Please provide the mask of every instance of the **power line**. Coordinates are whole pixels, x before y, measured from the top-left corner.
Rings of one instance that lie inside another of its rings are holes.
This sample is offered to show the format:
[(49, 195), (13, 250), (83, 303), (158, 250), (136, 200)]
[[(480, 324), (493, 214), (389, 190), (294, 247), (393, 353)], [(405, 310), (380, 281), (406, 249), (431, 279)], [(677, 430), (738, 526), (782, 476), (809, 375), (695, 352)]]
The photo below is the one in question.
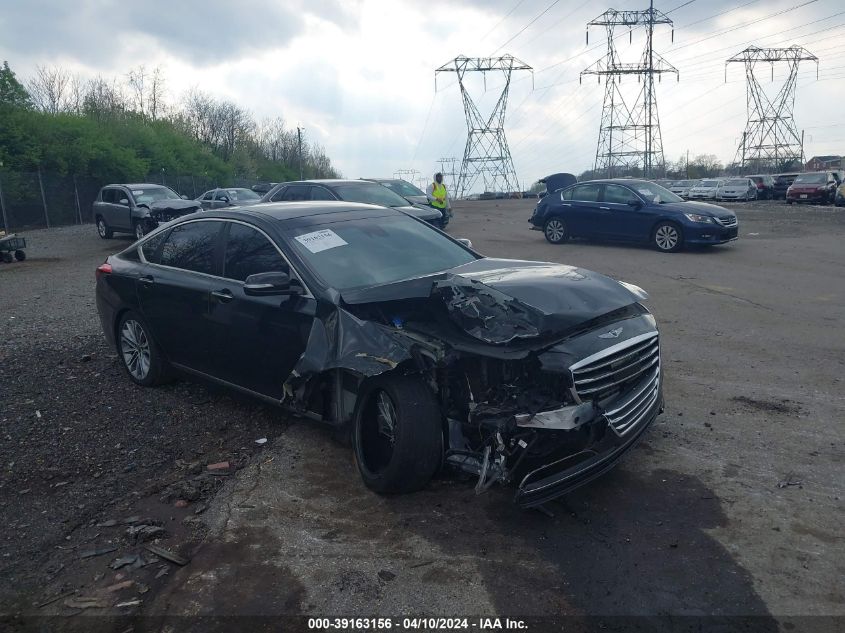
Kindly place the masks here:
[(515, 39), (556, 5), (561, 1), (559, 0), (553, 0), (545, 9), (524, 26), (513, 36), (504, 43), (494, 50), (492, 54), (494, 54), (506, 46)]
[(525, 0), (519, 0), (479, 41), (483, 41), (501, 25), (511, 14), (523, 4)]

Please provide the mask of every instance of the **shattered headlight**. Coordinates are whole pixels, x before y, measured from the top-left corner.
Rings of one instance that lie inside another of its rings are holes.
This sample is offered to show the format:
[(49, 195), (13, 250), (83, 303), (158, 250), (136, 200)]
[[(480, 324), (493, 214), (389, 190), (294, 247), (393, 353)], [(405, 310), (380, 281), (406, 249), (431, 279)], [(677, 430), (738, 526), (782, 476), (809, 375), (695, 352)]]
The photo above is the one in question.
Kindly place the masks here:
[(693, 213), (686, 213), (684, 214), (691, 222), (704, 223), (713, 223), (712, 217)]
[(645, 290), (638, 286), (634, 284), (628, 283), (623, 281), (619, 281), (618, 283), (635, 295), (639, 300), (644, 301), (649, 299), (649, 295)]

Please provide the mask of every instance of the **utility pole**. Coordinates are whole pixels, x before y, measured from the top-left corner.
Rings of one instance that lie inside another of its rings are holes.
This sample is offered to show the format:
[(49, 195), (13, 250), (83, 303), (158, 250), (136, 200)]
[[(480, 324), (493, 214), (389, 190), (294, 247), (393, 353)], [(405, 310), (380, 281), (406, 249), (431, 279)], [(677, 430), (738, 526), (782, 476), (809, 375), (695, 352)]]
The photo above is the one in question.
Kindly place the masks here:
[[(441, 172), (444, 178), (444, 183), (446, 183), (448, 176), (448, 187), (453, 188), (457, 183), (458, 179), (458, 175), (455, 169), (455, 165), (457, 162), (457, 158), (453, 157), (442, 157), (436, 162), (439, 162), (441, 167)], [(445, 168), (449, 164), (449, 169)]]
[[(462, 97), (467, 127), (467, 138), (458, 183), (455, 189), (457, 199), (470, 193), (480, 177), (485, 191), (515, 192), (518, 188), (518, 181), (509, 147), (504, 133), (504, 124), (512, 72), (524, 70), (531, 71), (533, 80), (533, 68), (510, 55), (499, 57), (475, 58), (460, 56), (435, 70), (435, 91), (437, 87), (437, 78), (440, 73), (451, 72), (456, 73)], [(467, 72), (481, 72), (486, 85), (486, 72), (502, 73), (505, 81), (493, 110), (487, 117), (483, 117), (463, 81)]]
[(303, 180), (304, 177), (303, 174), (302, 145), (302, 132), (305, 130), (299, 126), (297, 126), (298, 142), (298, 152), (299, 164), (300, 180)]
[[(603, 75), (606, 84), (594, 170), (611, 178), (618, 167), (626, 173), (641, 167), (644, 178), (654, 178), (658, 169), (665, 174), (665, 166), (654, 85), (654, 76), (660, 77), (665, 73), (673, 73), (679, 78), (678, 70), (654, 51), (653, 37), (655, 24), (673, 25), (672, 20), (664, 13), (654, 9), (652, 0), (649, 9), (640, 11), (621, 11), (610, 9), (587, 24), (587, 42), (589, 42), (589, 26), (605, 26), (607, 41), (607, 55), (580, 73), (582, 79), (584, 75), (596, 75), (600, 83)], [(618, 26), (627, 26), (629, 30), (629, 41), (632, 41), (633, 27), (646, 26), (646, 47), (638, 63), (621, 63), (616, 47), (614, 29)], [(634, 75), (644, 84), (630, 107), (623, 96), (620, 86), (622, 75)]]
[[(739, 164), (744, 169), (752, 165), (755, 171), (765, 169), (775, 171), (794, 168), (794, 163), (804, 164), (803, 133), (800, 137), (793, 117), (798, 69), (800, 61), (811, 61), (816, 63), (818, 79), (818, 58), (802, 47), (795, 45), (788, 48), (760, 48), (752, 45), (726, 61), (725, 75), (727, 76), (727, 65), (731, 63), (744, 63), (747, 82), (747, 108), (748, 118), (742, 140), (734, 162)], [(773, 73), (774, 63), (787, 62), (789, 69), (788, 77), (774, 98), (769, 99), (759, 82), (754, 67), (759, 63), (769, 63)]]

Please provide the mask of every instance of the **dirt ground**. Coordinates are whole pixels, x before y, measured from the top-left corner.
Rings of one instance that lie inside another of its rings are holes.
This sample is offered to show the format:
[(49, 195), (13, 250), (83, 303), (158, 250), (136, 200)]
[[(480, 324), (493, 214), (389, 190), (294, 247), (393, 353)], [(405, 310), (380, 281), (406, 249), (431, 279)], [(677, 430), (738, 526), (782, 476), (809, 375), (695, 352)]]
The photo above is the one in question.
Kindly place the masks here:
[[(450, 234), (469, 238), (486, 255), (562, 262), (592, 269), (645, 287), (662, 332), (667, 408), (639, 447), (609, 475), (548, 506), (549, 513), (516, 510), (506, 487), (476, 497), (471, 484), (453, 476), (439, 477), (425, 492), (401, 497), (377, 497), (362, 486), (348, 448), (332, 440), (325, 428), (190, 380), (150, 391), (131, 385), (102, 339), (93, 299), (94, 267), (128, 240), (101, 241), (91, 225), (31, 232), (28, 261), (0, 267), (0, 468), (0, 513), (0, 615), (24, 629), (37, 616), (66, 615), (65, 624), (92, 614), (168, 616), (178, 629), (209, 630), (209, 621), (196, 616), (602, 616), (753, 616), (756, 630), (778, 630), (777, 617), (796, 628), (841, 625), (845, 614), (845, 540), (843, 536), (845, 313), (845, 210), (764, 202), (732, 205), (740, 219), (740, 241), (716, 248), (664, 255), (638, 246), (579, 242), (553, 246), (527, 224), (533, 200), (458, 203)], [(183, 566), (143, 548), (148, 542), (182, 558)], [(840, 616), (835, 621), (804, 619), (810, 616)]]

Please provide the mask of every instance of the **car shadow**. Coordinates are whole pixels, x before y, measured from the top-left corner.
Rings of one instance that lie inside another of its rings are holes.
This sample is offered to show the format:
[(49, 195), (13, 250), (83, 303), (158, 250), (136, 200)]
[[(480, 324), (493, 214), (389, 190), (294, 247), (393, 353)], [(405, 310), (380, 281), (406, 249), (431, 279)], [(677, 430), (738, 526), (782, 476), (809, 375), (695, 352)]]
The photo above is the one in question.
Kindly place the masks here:
[[(752, 576), (711, 533), (729, 522), (716, 495), (695, 476), (661, 468), (643, 476), (622, 466), (596, 482), (546, 506), (543, 511), (518, 509), (511, 501), (512, 489), (497, 489), (482, 497), (427, 491), (416, 495), (390, 498), (394, 511), (406, 515), (414, 505), (431, 504), (438, 508), (438, 521), (408, 522), (408, 529), (435, 543), (446, 555), (444, 561), (474, 558), (499, 616), (597, 616), (613, 618), (687, 616), (694, 625), (699, 618), (754, 616), (754, 631), (778, 631), (775, 620), (759, 617), (770, 615), (765, 604), (754, 589)], [(607, 628), (596, 620), (595, 630)]]

